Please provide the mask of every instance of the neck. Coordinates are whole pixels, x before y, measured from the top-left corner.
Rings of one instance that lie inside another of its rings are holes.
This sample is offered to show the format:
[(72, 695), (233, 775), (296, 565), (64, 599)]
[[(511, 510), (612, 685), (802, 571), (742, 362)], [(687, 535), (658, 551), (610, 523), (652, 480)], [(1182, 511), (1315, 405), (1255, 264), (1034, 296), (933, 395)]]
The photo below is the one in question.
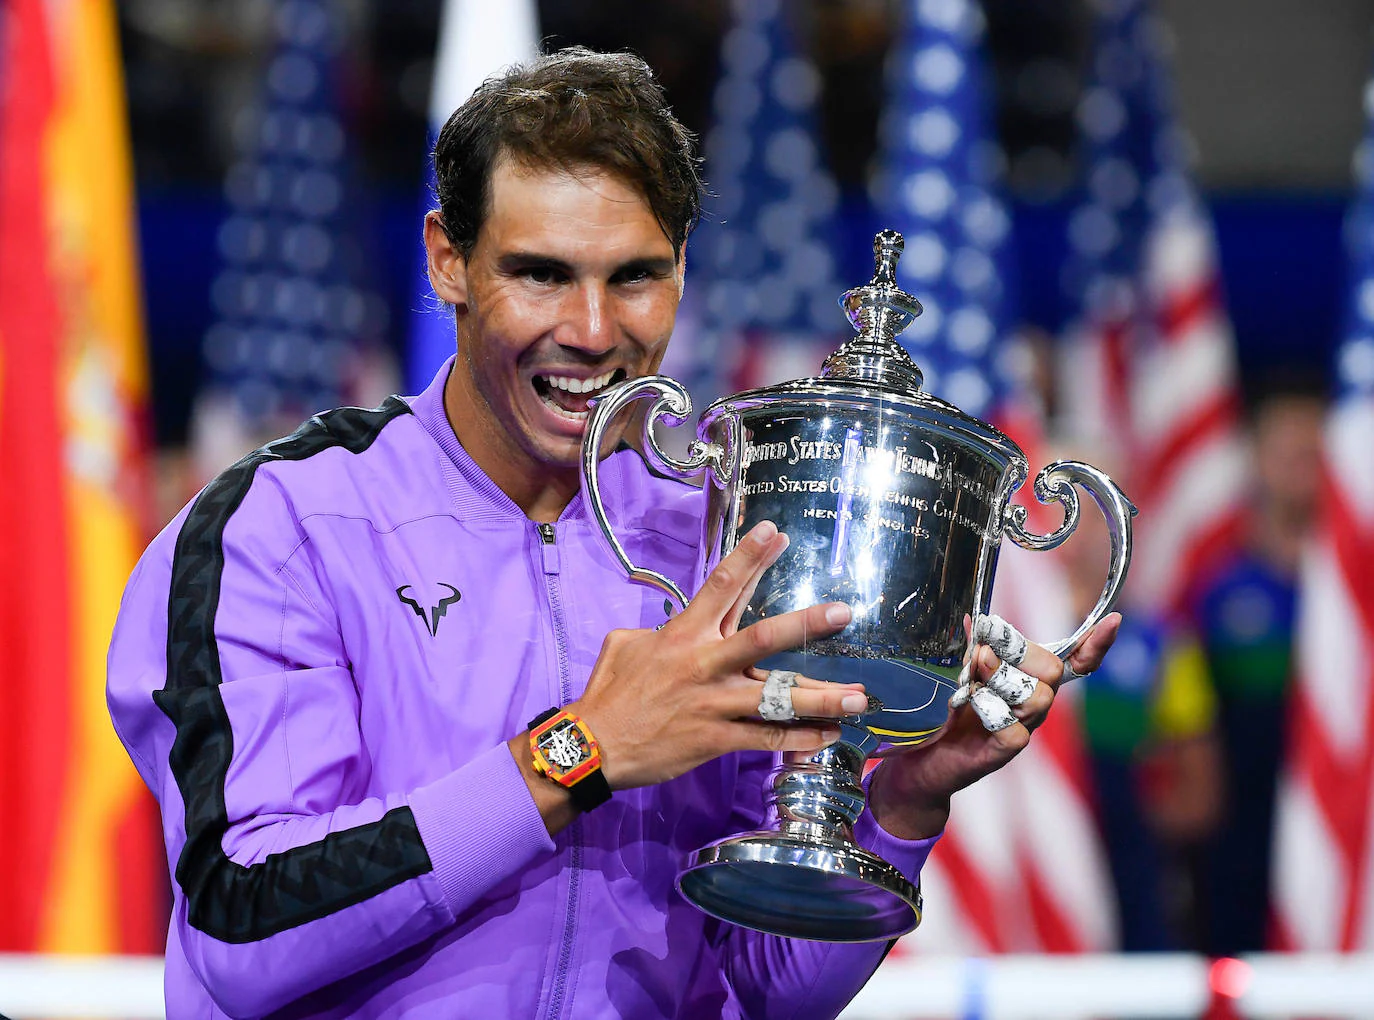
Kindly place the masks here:
[(513, 448), (508, 439), (497, 430), (482, 425), (485, 416), (459, 414), (457, 409), (474, 407), (484, 398), (470, 386), (467, 374), (455, 367), (445, 384), (443, 401), (445, 414), (459, 443), (478, 468), (497, 485), (528, 518), (535, 522), (550, 523), (557, 520), (580, 488), (579, 472), (574, 468), (553, 468), (535, 473), (520, 470), (527, 459), (525, 452)]
[(1271, 504), (1263, 508), (1254, 520), (1250, 537), (1251, 547), (1259, 556), (1284, 575), (1294, 577), (1297, 573), (1303, 545), (1311, 525), (1310, 514), (1302, 510), (1294, 510), (1278, 505)]

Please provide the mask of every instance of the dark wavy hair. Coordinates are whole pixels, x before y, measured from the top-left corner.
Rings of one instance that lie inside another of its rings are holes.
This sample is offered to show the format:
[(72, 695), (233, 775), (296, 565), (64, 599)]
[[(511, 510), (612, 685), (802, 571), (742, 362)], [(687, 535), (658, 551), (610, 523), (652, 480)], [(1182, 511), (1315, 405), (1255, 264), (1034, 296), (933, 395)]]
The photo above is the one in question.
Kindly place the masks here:
[(489, 207), (491, 173), (499, 158), (508, 157), (528, 167), (571, 169), (594, 167), (615, 174), (640, 191), (677, 252), (699, 218), (703, 186), (693, 136), (672, 114), (663, 91), (646, 62), (631, 53), (598, 53), (582, 47), (570, 47), (535, 58), (483, 83), (449, 118), (440, 133), (434, 153), (440, 211), (448, 237), (465, 257), (471, 255)]

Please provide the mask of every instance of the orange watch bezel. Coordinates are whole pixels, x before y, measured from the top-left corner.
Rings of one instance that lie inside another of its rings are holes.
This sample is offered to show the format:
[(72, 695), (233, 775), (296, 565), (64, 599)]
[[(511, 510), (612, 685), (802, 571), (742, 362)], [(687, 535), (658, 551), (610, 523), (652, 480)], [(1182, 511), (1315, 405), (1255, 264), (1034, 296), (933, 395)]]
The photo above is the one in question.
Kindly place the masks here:
[[(565, 710), (561, 710), (530, 731), (529, 740), (533, 764), (536, 771), (564, 787), (571, 787), (593, 772), (599, 770), (602, 764), (599, 744), (587, 725), (579, 716)], [(589, 758), (568, 771), (549, 760), (539, 745), (539, 737), (566, 721), (571, 722), (582, 736), (590, 753)]]

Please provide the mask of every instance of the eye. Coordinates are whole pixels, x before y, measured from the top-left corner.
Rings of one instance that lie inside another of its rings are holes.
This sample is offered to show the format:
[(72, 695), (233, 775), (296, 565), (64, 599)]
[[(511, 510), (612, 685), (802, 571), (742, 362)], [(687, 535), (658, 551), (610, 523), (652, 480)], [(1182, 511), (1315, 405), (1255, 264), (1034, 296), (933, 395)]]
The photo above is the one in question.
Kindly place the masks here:
[(632, 285), (658, 279), (665, 275), (647, 266), (632, 266), (618, 271), (612, 279), (612, 283), (623, 285)]
[(567, 274), (559, 268), (551, 265), (543, 264), (533, 264), (520, 267), (517, 271), (517, 275), (537, 285), (544, 286), (561, 283), (567, 281)]

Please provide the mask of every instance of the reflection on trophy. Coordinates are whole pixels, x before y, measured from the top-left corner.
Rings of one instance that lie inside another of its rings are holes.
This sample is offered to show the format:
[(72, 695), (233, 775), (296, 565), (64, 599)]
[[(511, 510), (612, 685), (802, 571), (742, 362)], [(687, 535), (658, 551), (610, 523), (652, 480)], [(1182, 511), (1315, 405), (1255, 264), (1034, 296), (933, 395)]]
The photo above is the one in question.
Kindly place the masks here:
[(1106, 519), (1112, 548), (1108, 577), (1091, 614), (1072, 635), (1049, 647), (1066, 657), (1110, 609), (1125, 579), (1130, 556), (1132, 504), (1105, 474), (1081, 462), (1063, 461), (1046, 466), (1034, 483), (1038, 500), (1063, 504), (1065, 521), (1049, 535), (1028, 533), (1025, 510), (1008, 502), (1028, 475), (1028, 461), (1015, 443), (993, 427), (922, 391), (922, 372), (895, 339), (922, 310), (918, 302), (895, 284), (895, 270), (903, 245), (901, 234), (883, 230), (874, 241), (876, 272), (870, 284), (846, 292), (840, 301), (857, 334), (826, 359), (819, 375), (716, 400), (702, 415), (685, 461), (666, 454), (653, 436), (655, 422), (680, 426), (692, 412), (684, 386), (662, 375), (633, 380), (607, 393), (593, 411), (583, 441), (583, 492), (610, 551), (633, 580), (657, 587), (683, 607), (687, 598), (670, 578), (632, 564), (608, 523), (598, 488), (597, 455), (611, 419), (642, 396), (655, 397), (645, 422), (645, 453), (663, 472), (685, 478), (706, 471), (707, 502), (695, 581), (702, 580), (757, 522), (771, 520), (792, 539), (785, 553), (763, 576), (739, 625), (831, 600), (848, 603), (854, 619), (845, 630), (759, 664), (837, 682), (863, 682), (871, 710), (845, 720), (840, 741), (817, 753), (787, 756), (770, 777), (767, 797), (776, 827), (729, 837), (695, 852), (677, 881), (682, 894), (705, 912), (732, 923), (779, 935), (840, 942), (892, 939), (917, 927), (921, 910), (920, 891), (885, 860), (853, 843), (852, 827), (865, 806), (861, 778), (866, 757), (881, 746), (917, 744), (937, 734), (969, 648), (964, 620), (988, 612), (1001, 537), (1036, 551), (1059, 546), (1078, 525), (1079, 485), (1091, 495)]

